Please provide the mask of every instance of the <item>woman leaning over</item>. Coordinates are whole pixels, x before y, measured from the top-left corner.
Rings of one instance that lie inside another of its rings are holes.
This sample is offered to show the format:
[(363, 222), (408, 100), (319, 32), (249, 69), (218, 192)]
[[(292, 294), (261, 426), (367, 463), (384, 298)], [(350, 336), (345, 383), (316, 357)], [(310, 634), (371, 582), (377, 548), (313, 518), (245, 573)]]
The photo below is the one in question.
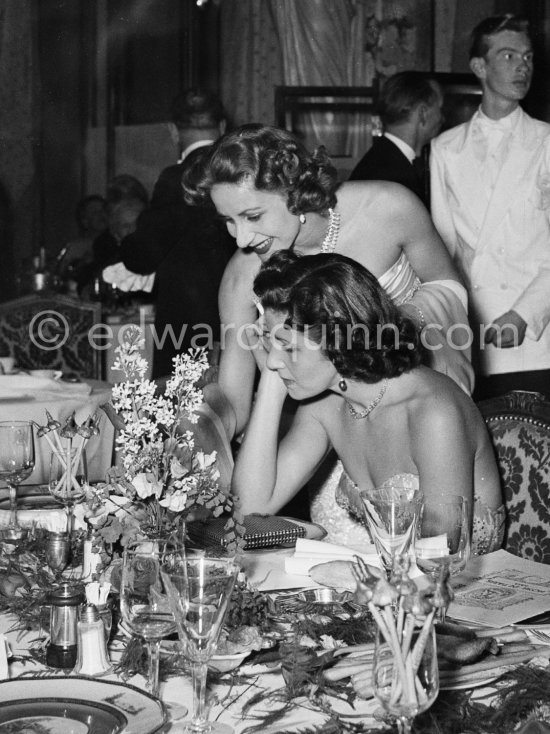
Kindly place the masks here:
[[(251, 409), (257, 360), (261, 362), (262, 350), (251, 349), (246, 339), (246, 326), (254, 322), (258, 315), (251, 285), (262, 263), (275, 251), (293, 249), (303, 254), (328, 254), (335, 251), (360, 263), (372, 272), (395, 302), (420, 326), (434, 324), (426, 338), (436, 347), (428, 353), (429, 363), (436, 369), (450, 375), (469, 393), (473, 386), (473, 374), (469, 359), (465, 293), (448, 253), (433, 226), (427, 211), (416, 196), (400, 185), (388, 182), (356, 181), (338, 185), (335, 170), (322, 148), (311, 155), (290, 132), (267, 126), (247, 125), (221, 137), (199, 167), (191, 171), (183, 179), (187, 201), (198, 204), (213, 203), (240, 248), (227, 266), (220, 289), (219, 302), (223, 336), (219, 386), (228, 400), (232, 416), (230, 434), (238, 433), (245, 427)], [(449, 328), (453, 329), (453, 339), (447, 338)]]
[[(490, 438), (475, 404), (451, 379), (421, 364), (423, 355), (417, 329), (407, 317), (403, 317), (368, 270), (339, 254), (302, 257), (290, 252), (278, 252), (262, 268), (253, 286), (264, 312), (264, 347), (268, 351), (253, 410), (233, 473), (233, 490), (240, 496), (244, 512), (276, 513), (311, 477), (331, 448), (336, 451), (350, 480), (346, 502), (352, 508), (359, 505), (359, 491), (405, 475), (418, 481), (428, 503), (437, 497), (462, 495), (473, 504), (473, 550), (479, 553), (501, 547), (504, 513), (498, 474)], [(299, 402), (296, 417), (284, 438), (278, 444), (278, 420), (287, 394)]]

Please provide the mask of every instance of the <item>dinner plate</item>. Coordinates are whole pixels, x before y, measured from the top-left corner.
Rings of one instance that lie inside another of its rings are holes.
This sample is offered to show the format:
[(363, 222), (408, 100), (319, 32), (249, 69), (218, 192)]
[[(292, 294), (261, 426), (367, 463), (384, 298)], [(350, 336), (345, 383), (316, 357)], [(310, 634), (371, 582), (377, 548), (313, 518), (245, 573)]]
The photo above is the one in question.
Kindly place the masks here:
[(22, 678), (0, 682), (0, 734), (29, 734), (33, 732), (44, 734), (153, 734), (162, 730), (167, 720), (167, 714), (162, 703), (140, 689), (114, 681), (106, 681), (84, 676), (57, 677), (49, 678)]

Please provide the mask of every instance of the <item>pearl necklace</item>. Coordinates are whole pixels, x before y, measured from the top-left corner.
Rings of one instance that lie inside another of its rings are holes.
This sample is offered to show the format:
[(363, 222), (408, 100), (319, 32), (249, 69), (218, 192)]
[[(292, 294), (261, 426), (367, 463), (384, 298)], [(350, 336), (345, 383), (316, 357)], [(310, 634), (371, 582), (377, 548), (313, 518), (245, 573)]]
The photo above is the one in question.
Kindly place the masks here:
[(329, 208), (329, 223), (327, 232), (321, 246), (321, 252), (325, 254), (329, 254), (335, 251), (338, 239), (340, 226), (340, 213), (336, 212), (331, 208)]
[(383, 384), (379, 393), (375, 399), (366, 407), (364, 411), (357, 411), (351, 404), (348, 400), (345, 401), (348, 409), (352, 417), (357, 420), (366, 418), (380, 403), (387, 389), (388, 385), (388, 378), (384, 378)]

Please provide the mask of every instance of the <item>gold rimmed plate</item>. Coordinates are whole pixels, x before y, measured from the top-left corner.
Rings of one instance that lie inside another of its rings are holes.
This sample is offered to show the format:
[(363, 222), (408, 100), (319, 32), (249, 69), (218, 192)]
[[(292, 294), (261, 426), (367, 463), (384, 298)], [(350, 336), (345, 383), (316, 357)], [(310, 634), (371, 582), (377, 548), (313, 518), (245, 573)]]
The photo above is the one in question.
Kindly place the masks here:
[(33, 731), (49, 734), (153, 734), (162, 731), (167, 721), (167, 713), (162, 703), (147, 693), (135, 687), (113, 681), (105, 681), (83, 676), (60, 677), (56, 676), (51, 678), (21, 678), (0, 682), (0, 734), (21, 734)]

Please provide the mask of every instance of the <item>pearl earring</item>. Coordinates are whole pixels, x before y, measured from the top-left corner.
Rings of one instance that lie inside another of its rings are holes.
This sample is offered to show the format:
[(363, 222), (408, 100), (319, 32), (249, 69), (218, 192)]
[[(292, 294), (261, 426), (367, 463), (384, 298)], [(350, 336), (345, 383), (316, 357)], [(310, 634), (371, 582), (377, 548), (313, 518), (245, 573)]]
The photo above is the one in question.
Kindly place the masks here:
[(342, 378), (338, 383), (338, 385), (339, 389), (343, 392), (346, 392), (348, 387), (346, 382), (345, 379)]
[(300, 213), (299, 218), (299, 220), (301, 224), (305, 224), (306, 220), (306, 217), (304, 213)]

